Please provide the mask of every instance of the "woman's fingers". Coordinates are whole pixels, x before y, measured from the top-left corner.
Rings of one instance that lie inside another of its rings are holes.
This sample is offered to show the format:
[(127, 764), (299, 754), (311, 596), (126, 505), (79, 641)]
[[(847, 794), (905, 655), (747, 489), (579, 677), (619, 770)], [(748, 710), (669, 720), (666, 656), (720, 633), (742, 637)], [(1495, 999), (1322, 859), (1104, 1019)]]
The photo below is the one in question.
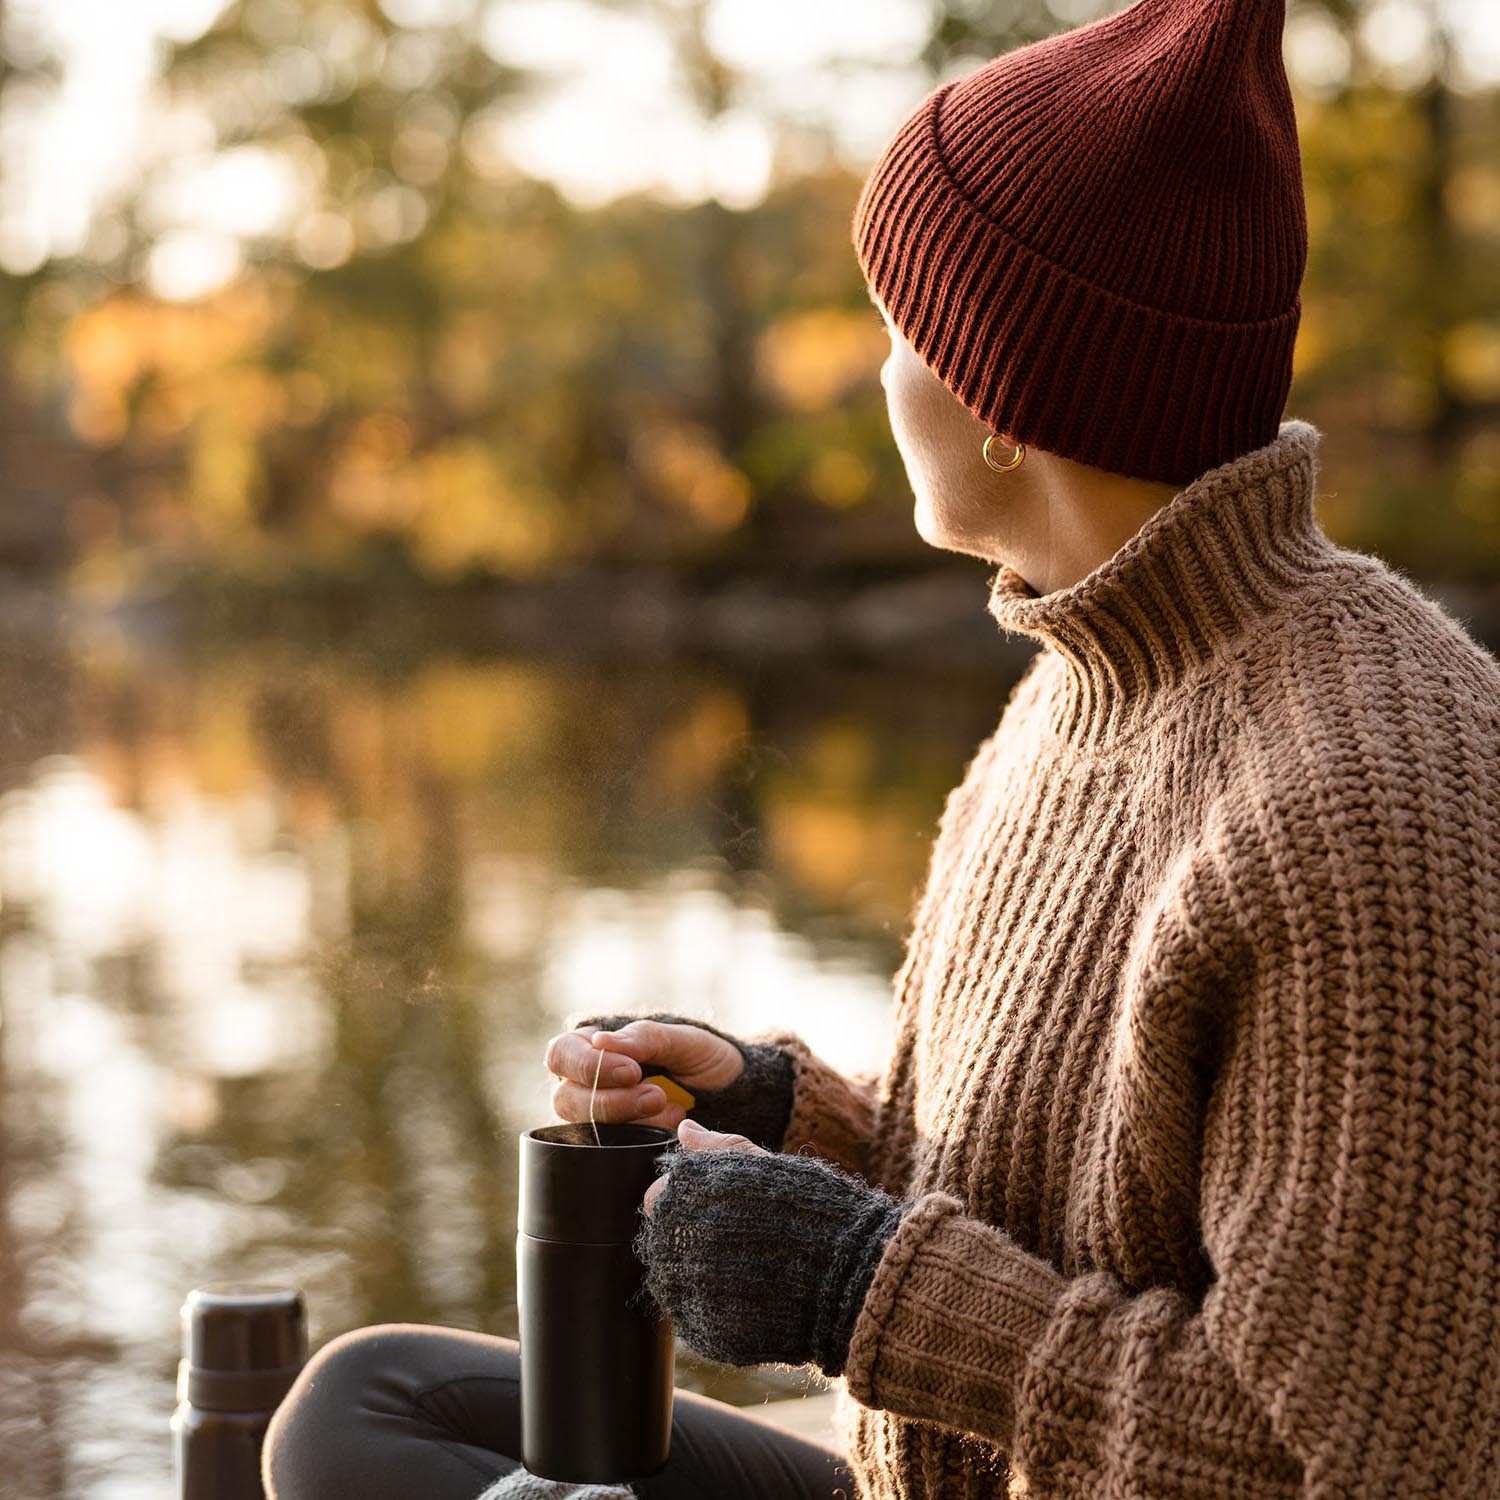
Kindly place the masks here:
[[(593, 1119), (600, 1123), (659, 1123), (653, 1116), (675, 1114), (678, 1119), (684, 1117), (680, 1107), (669, 1104), (660, 1088), (654, 1085), (642, 1087), (605, 1089), (602, 1085), (593, 1099)], [(566, 1080), (559, 1080), (552, 1089), (551, 1098), (554, 1111), (563, 1121), (586, 1122), (590, 1117), (591, 1088)]]
[(578, 1029), (581, 1037), (586, 1031), (585, 1044), (596, 1058), (600, 1050), (608, 1053), (612, 1061), (605, 1064), (606, 1072), (616, 1058), (628, 1058), (664, 1069), (690, 1089), (723, 1087), (739, 1075), (745, 1065), (739, 1046), (701, 1027), (687, 1024), (638, 1019), (616, 1030)]
[(738, 1052), (734, 1046), (701, 1027), (688, 1024), (637, 1019), (615, 1030), (605, 1030), (589, 1027), (580, 1028), (576, 1034), (591, 1039), (590, 1051), (607, 1050), (612, 1055), (624, 1055), (688, 1069), (698, 1068), (720, 1059), (724, 1054)]
[(675, 1132), (679, 1123), (687, 1117), (686, 1112), (680, 1105), (670, 1103), (653, 1114), (634, 1118), (631, 1123), (661, 1127)]
[(592, 1087), (597, 1073), (600, 1089), (624, 1087), (639, 1082), (642, 1075), (639, 1061), (621, 1054), (612, 1054), (591, 1045), (588, 1039), (598, 1028), (587, 1027), (553, 1037), (549, 1042), (545, 1057), (545, 1067), (560, 1079)]
[[(551, 1096), (554, 1113), (565, 1122), (588, 1122), (592, 1094), (594, 1120), (599, 1123), (632, 1123), (652, 1125), (675, 1131), (687, 1113), (681, 1106), (668, 1100), (656, 1085), (641, 1085), (642, 1068), (635, 1058), (590, 1045), (589, 1037), (599, 1031), (597, 1027), (585, 1027), (553, 1037), (547, 1047), (545, 1065), (557, 1078)], [(596, 1071), (598, 1075), (598, 1090), (594, 1090)], [(599, 1033), (614, 1038), (614, 1032)]]

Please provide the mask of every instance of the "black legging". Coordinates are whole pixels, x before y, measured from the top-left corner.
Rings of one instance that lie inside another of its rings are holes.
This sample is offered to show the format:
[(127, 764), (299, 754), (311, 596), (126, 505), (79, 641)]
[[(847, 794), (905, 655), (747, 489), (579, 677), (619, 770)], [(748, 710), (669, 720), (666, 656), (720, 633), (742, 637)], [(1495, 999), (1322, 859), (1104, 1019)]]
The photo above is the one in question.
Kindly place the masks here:
[[(472, 1500), (498, 1479), (520, 1468), (519, 1345), (511, 1339), (426, 1325), (384, 1324), (353, 1331), (331, 1340), (309, 1361), (274, 1416), (264, 1444), (264, 1475), (270, 1500)], [(660, 1474), (630, 1484), (646, 1500), (855, 1500), (853, 1475), (838, 1454), (735, 1407), (679, 1388), (674, 1393), (670, 1460)]]

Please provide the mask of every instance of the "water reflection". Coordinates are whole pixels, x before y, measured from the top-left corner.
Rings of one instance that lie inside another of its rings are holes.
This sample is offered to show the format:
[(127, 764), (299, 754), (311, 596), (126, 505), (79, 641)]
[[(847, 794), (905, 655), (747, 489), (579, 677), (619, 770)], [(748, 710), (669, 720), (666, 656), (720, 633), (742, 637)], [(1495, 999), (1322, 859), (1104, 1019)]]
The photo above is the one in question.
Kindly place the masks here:
[[(542, 1049), (570, 1011), (638, 1007), (681, 1009), (742, 1032), (787, 1024), (842, 1067), (873, 1067), (883, 1051), (889, 986), (942, 801), (1009, 689), (1000, 669), (968, 678), (815, 668), (768, 673), (701, 663), (634, 671), (569, 662), (428, 658), (396, 667), (356, 652), (322, 658), (273, 648), (202, 656), (96, 636), (7, 651), (1, 674), (9, 710), (0, 828), (0, 1432), (7, 1500), (139, 1500), (167, 1495), (178, 1303), (195, 1282), (240, 1276), (304, 1286), (316, 1344), (344, 1329), (383, 1319), (440, 1322), (513, 1335), (516, 1134), (552, 1117)], [(803, 1387), (785, 1372), (726, 1372), (679, 1354), (680, 1383), (741, 1402)]]

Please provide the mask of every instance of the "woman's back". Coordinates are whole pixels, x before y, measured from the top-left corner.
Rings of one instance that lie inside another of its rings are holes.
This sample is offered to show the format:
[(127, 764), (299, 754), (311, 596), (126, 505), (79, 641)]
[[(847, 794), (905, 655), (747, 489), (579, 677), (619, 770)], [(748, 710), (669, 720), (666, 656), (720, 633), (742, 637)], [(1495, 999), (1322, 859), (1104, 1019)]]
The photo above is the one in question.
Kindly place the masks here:
[[(1313, 519), (1316, 429), (1293, 421), (1269, 450), (1216, 470), (1161, 512), (1126, 550), (1073, 588), (1037, 598), (1004, 569), (993, 584), (992, 612), (1047, 643), (947, 805), (900, 977), (892, 1056), (875, 1098), (864, 1171), (898, 1196), (917, 1201), (877, 1273), (851, 1343), (844, 1425), (857, 1463), (899, 1494), (987, 1495), (1016, 1468), (1036, 1487), (1076, 1474), (1093, 1497), (1121, 1494), (1230, 1494), (1253, 1471), (1267, 1495), (1300, 1493), (1297, 1454), (1356, 1494), (1371, 1445), (1389, 1445), (1446, 1496), (1477, 1495), (1494, 1454), (1477, 1452), (1471, 1409), (1500, 1371), (1490, 1292), (1500, 1274), (1494, 1125), (1500, 1111), (1500, 666), (1453, 621), (1378, 560), (1333, 546)], [(783, 1151), (817, 1139), (816, 1123), (788, 1136)], [(800, 1099), (799, 1119), (817, 1122), (816, 1100)]]

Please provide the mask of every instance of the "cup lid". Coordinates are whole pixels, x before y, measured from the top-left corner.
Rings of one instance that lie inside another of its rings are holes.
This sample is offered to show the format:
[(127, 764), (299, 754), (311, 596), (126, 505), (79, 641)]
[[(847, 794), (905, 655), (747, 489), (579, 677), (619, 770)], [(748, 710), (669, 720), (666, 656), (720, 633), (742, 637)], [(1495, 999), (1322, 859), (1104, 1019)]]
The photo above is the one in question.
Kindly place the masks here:
[(307, 1332), (304, 1300), (296, 1288), (249, 1282), (219, 1282), (199, 1286), (188, 1293), (181, 1309), (184, 1360), (193, 1368), (212, 1372), (249, 1373), (300, 1366), (307, 1358)]

